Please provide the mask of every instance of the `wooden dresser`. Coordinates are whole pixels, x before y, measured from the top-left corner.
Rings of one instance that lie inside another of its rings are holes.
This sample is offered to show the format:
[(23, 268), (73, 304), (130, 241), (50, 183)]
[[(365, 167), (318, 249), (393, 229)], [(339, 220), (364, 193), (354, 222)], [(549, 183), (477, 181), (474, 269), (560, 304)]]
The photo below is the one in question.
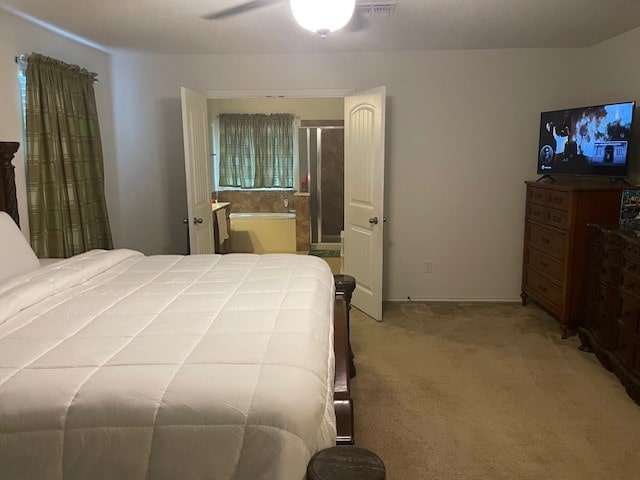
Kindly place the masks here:
[(621, 193), (625, 186), (618, 184), (613, 185), (588, 183), (584, 184), (526, 182), (526, 201), (523, 266), (521, 297), (524, 306), (530, 297), (557, 319), (560, 324), (562, 338), (567, 338), (568, 331), (578, 326), (584, 316), (584, 301), (586, 290), (586, 277), (588, 258), (588, 223), (611, 225), (618, 223)]
[(588, 273), (588, 284), (585, 301), (586, 313), (583, 325), (578, 329), (583, 351), (594, 351), (602, 364), (617, 375), (625, 386), (628, 394), (640, 405), (640, 240), (636, 232), (621, 232), (616, 229), (608, 229), (592, 224), (591, 229), (590, 259)]

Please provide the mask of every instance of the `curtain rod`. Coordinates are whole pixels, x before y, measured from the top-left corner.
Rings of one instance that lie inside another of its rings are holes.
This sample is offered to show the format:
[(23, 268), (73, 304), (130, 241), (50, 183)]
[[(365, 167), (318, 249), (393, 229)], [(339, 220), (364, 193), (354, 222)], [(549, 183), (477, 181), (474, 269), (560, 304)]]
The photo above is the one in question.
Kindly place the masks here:
[[(14, 57), (14, 59), (15, 63), (19, 64), (23, 57), (29, 56), (27, 55), (29, 54), (21, 54), (23, 55), (18, 55)], [(96, 76), (94, 79), (94, 83), (99, 83), (99, 78)]]

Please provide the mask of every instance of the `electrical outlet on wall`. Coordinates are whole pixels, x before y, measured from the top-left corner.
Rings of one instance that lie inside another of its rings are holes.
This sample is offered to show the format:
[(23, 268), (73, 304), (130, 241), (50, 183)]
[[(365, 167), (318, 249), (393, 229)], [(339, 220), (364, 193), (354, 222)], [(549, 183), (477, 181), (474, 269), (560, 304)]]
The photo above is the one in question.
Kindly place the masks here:
[(424, 264), (424, 273), (431, 273), (432, 271), (432, 262), (430, 261), (425, 261)]

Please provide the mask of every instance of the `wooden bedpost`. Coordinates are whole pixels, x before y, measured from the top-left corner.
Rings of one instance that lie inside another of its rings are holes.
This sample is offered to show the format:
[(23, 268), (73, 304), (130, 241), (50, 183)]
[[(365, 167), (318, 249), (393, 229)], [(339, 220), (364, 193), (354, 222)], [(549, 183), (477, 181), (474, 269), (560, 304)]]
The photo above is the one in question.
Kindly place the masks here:
[(10, 163), (19, 147), (19, 142), (0, 142), (0, 211), (6, 211), (19, 226), (18, 204), (17, 203), (15, 177), (14, 166)]
[(336, 443), (339, 445), (352, 445), (354, 442), (354, 428), (353, 403), (350, 394), (349, 345), (347, 306), (345, 299), (344, 292), (336, 292), (334, 308), (334, 339), (335, 361), (334, 402), (334, 406), (336, 415), (337, 435)]

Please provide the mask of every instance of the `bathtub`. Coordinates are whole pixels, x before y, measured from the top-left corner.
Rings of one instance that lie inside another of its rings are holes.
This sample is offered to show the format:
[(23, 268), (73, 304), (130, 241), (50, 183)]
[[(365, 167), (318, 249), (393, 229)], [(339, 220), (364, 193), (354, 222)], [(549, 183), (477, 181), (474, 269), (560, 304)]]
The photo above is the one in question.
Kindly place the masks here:
[(230, 228), (231, 250), (236, 253), (296, 253), (296, 220), (295, 213), (230, 213)]

